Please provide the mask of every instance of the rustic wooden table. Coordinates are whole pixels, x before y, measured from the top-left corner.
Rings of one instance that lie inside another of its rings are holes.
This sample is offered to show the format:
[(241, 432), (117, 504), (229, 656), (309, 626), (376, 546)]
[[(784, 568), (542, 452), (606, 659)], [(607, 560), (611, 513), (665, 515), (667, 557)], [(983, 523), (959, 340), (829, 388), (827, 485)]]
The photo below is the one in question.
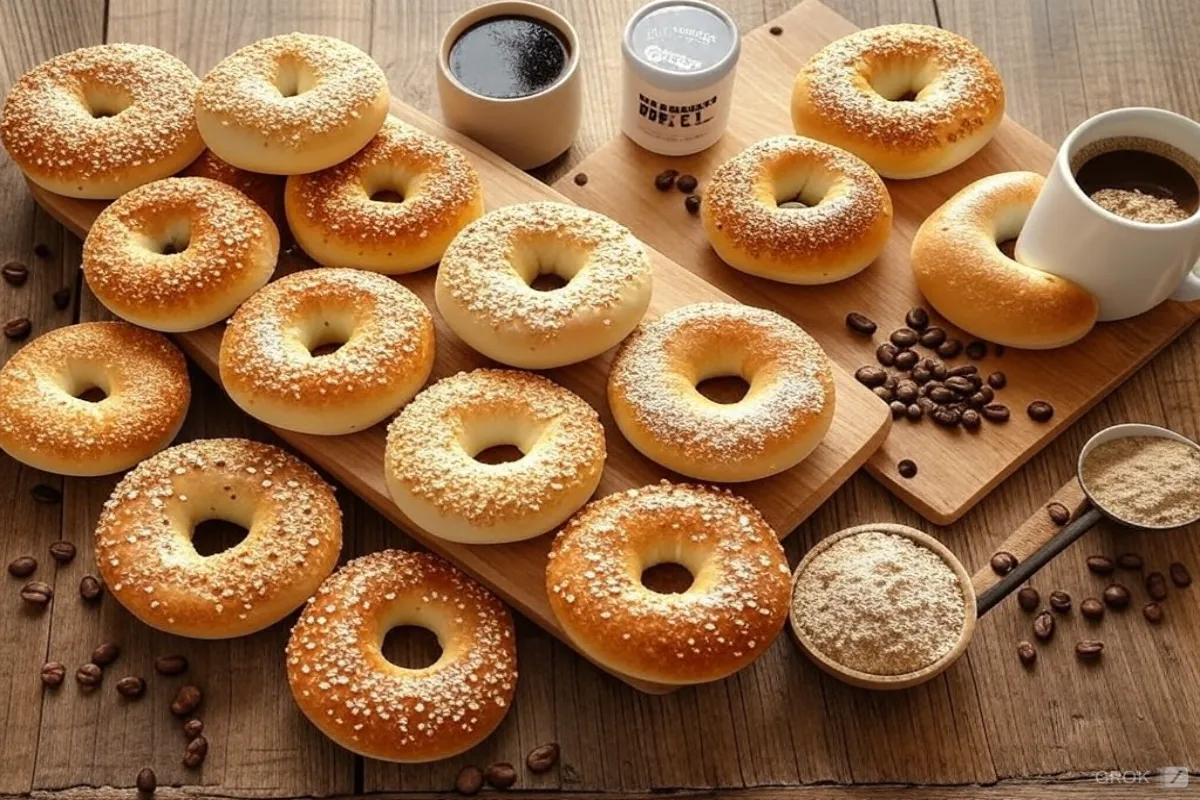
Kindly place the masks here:
[[(38, 575), (58, 590), (51, 610), (32, 614), (17, 597), (20, 581), (3, 576), (8, 599), (0, 600), (0, 794), (95, 798), (132, 785), (139, 768), (152, 765), (162, 785), (184, 786), (189, 795), (297, 797), (367, 793), (445, 796), (464, 763), (521, 762), (533, 745), (558, 740), (564, 753), (559, 767), (541, 776), (523, 772), (512, 795), (637, 796), (680, 789), (703, 797), (894, 796), (897, 784), (920, 784), (919, 797), (1119, 797), (1137, 792), (1139, 778), (1132, 773), (1097, 786), (1096, 771), (1190, 768), (1194, 788), (1200, 779), (1200, 603), (1185, 591), (1172, 591), (1163, 625), (1151, 629), (1135, 610), (1109, 615), (1097, 633), (1070, 615), (1031, 673), (1017, 664), (1015, 642), (1028, 636), (1029, 618), (1009, 602), (982, 621), (968, 655), (940, 679), (914, 690), (886, 695), (853, 690), (822, 675), (784, 637), (753, 667), (726, 681), (658, 697), (643, 695), (601, 673), (531, 624), (520, 624), (521, 680), (514, 709), (496, 735), (473, 752), (448, 762), (403, 768), (357, 758), (324, 739), (300, 717), (287, 690), (281, 658), (288, 625), (230, 642), (196, 642), (164, 636), (137, 623), (109, 598), (89, 607), (75, 593), (80, 577), (92, 571), (89, 542), (98, 511), (114, 479), (64, 479), (34, 472), (0, 456), (0, 560), (33, 553), (42, 563)], [(1121, 105), (1156, 105), (1200, 118), (1200, 70), (1193, 56), (1200, 31), (1200, 4), (1186, 0), (977, 0), (842, 0), (830, 4), (861, 27), (902, 20), (938, 24), (969, 36), (995, 60), (1007, 82), (1010, 114), (1053, 143), (1090, 114)], [(396, 96), (436, 115), (432, 54), (442, 31), (471, 0), (401, 0), (238, 3), (233, 0), (6, 0), (0, 4), (0, 90), (37, 63), (66, 50), (107, 41), (149, 42), (177, 54), (201, 73), (238, 46), (264, 36), (296, 29), (337, 35), (367, 50), (384, 66)], [(1091, 432), (1113, 422), (1146, 420), (1200, 438), (1200, 329), (1191, 330), (953, 527), (934, 530), (969, 566), (983, 563), (992, 548), (1072, 475), (1076, 451)], [(0, 169), (0, 262), (18, 260), (31, 268), (25, 286), (0, 285), (0, 318), (30, 317), (34, 334), (105, 314), (79, 281), (80, 242), (36, 209), (16, 168), (5, 160)], [(583, 129), (572, 153), (540, 175), (552, 180), (617, 133), (620, 29), (641, 0), (557, 0), (583, 41), (586, 103)], [(1087, 553), (1137, 551), (1159, 570), (1175, 559), (1200, 569), (1200, 530), (1142, 536), (1101, 528), (1059, 558), (1035, 582), (1044, 592), (1062, 587), (1079, 599), (1103, 587), (1083, 566)], [(787, 541), (792, 563), (818, 538), (848, 525), (877, 519), (930, 527), (860, 473)], [(180, 681), (154, 674), (154, 656), (179, 652), (191, 659), (191, 678), (206, 690), (203, 715), (212, 749), (201, 771), (180, 764), (184, 740), (166, 706)], [(209, 379), (196, 373), (194, 405), (182, 438), (271, 435), (236, 410)], [(120, 643), (123, 652), (100, 690), (85, 694), (70, 680), (56, 691), (43, 691), (37, 673), (48, 658), (75, 667), (106, 639)], [(404, 535), (343, 490), (348, 556), (408, 543)], [(721, 0), (746, 30), (786, 11), (789, 0)], [(1107, 641), (1103, 663), (1086, 669), (1072, 655), (1073, 642), (1086, 636)], [(150, 683), (146, 698), (130, 703), (112, 690), (117, 677), (143, 675)], [(77, 544), (81, 556), (56, 570), (46, 550), (60, 538)], [(38, 483), (61, 489), (62, 503), (36, 503), (29, 490)], [(395, 657), (420, 654), (427, 642), (395, 642)], [(59, 311), (51, 295), (69, 286), (72, 302)], [(0, 341), (5, 360), (21, 345)], [(1143, 592), (1133, 575), (1125, 577), (1140, 600)]]

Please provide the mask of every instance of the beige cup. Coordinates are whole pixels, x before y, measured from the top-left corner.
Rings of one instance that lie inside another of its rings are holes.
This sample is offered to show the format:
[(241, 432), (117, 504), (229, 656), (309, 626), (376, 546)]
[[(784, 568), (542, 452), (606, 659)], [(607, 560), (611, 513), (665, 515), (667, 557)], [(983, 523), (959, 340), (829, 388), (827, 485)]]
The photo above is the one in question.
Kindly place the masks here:
[[(549, 8), (522, 0), (500, 0), (476, 7), (459, 17), (447, 30), (442, 40), (439, 53), (438, 89), (443, 118), (447, 125), (482, 144), (522, 169), (530, 169), (545, 164), (570, 148), (578, 132), (582, 109), (582, 85), (579, 70), (579, 46), (577, 32), (564, 17)], [(557, 29), (566, 41), (569, 56), (563, 73), (554, 84), (537, 94), (516, 98), (492, 98), (475, 93), (459, 82), (450, 71), (449, 56), (451, 48), (460, 35), (473, 24), (492, 17), (508, 15), (533, 17)]]

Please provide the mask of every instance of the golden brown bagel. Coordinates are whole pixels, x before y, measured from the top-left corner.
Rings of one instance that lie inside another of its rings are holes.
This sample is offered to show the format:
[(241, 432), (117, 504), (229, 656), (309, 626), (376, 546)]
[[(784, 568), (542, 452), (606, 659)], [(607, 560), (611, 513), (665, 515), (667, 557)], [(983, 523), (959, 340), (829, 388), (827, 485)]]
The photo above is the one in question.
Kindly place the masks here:
[(239, 168), (222, 160), (210, 150), (205, 149), (200, 156), (179, 174), (180, 177), (201, 177), (219, 181), (233, 187), (247, 196), (270, 216), (282, 233), (286, 230), (286, 218), (284, 212), (283, 198), (285, 181), (281, 176), (250, 172)]

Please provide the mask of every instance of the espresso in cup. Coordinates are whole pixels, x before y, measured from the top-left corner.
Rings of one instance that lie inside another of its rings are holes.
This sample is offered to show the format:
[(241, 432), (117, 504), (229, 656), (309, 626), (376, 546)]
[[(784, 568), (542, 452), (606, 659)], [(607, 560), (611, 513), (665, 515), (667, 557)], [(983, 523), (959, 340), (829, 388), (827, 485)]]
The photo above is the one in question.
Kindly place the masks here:
[(551, 25), (531, 16), (503, 15), (482, 20), (465, 29), (451, 45), (448, 62), (451, 73), (466, 88), (485, 97), (504, 99), (527, 97), (544, 91), (557, 82), (566, 70), (570, 57), (567, 37)]
[(1180, 149), (1154, 139), (1134, 136), (1120, 136), (1102, 139), (1085, 146), (1071, 160), (1071, 170), (1080, 189), (1097, 205), (1121, 217), (1148, 224), (1166, 224), (1183, 221), (1195, 214), (1200, 204), (1200, 164)]

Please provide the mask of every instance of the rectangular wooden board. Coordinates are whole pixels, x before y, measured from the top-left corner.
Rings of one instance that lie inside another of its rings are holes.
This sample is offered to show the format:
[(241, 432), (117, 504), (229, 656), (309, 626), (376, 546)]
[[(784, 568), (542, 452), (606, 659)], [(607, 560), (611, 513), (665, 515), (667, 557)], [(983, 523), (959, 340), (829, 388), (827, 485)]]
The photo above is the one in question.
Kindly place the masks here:
[[(450, 543), (420, 529), (404, 517), (390, 500), (384, 479), (383, 464), (386, 429), (382, 423), (369, 430), (342, 437), (321, 437), (276, 430), (279, 436), (422, 543), (459, 565), (535, 622), (562, 639), (545, 598), (544, 569), (551, 535), (517, 543), (485, 546)], [(736, 490), (754, 503), (782, 538), (792, 531), (864, 463), (886, 436), (891, 419), (877, 399), (840, 368), (836, 370), (837, 410), (831, 430), (816, 451), (799, 466), (770, 478), (738, 486)], [(607, 433), (608, 460), (597, 496), (666, 479), (681, 479), (639, 455), (621, 436), (606, 407), (606, 385), (612, 351), (586, 362), (547, 372), (548, 376), (584, 398), (598, 410)], [(408, 122), (457, 145), (468, 153), (481, 177), (488, 208), (537, 200), (567, 201), (560, 194), (481, 147), (411, 108), (395, 102), (392, 113)], [(656, 252), (651, 252), (655, 284), (649, 318), (681, 305), (701, 301), (733, 301), (729, 297)], [(401, 278), (434, 312), (438, 350), (431, 381), (465, 370), (494, 364), (470, 349), (447, 328), (436, 311), (434, 300), (434, 269)], [(75, 233), (83, 237), (104, 203), (59, 197), (29, 184), (37, 201)], [(217, 365), (222, 325), (175, 337), (178, 343), (210, 376), (219, 381)], [(312, 266), (300, 256), (282, 254), (278, 274)], [(662, 687), (618, 676), (645, 692), (667, 691)]]
[[(874, 361), (874, 350), (893, 330), (903, 326), (906, 310), (923, 302), (910, 272), (909, 255), (912, 238), (922, 221), (957, 190), (986, 175), (1013, 170), (1047, 171), (1056, 149), (1007, 118), (992, 142), (968, 162), (944, 174), (916, 181), (887, 181), (895, 212), (894, 231), (881, 259), (853, 278), (826, 286), (791, 286), (745, 275), (723, 264), (710, 247), (698, 217), (687, 214), (681, 193), (656, 191), (652, 177), (669, 166), (704, 180), (723, 162), (760, 138), (791, 133), (790, 100), (792, 81), (804, 62), (824, 45), (855, 30), (852, 24), (815, 0), (807, 0), (778, 19), (745, 35), (737, 75), (729, 127), (723, 139), (704, 153), (682, 158), (657, 157), (621, 136), (593, 153), (555, 186), (578, 203), (622, 220), (644, 241), (743, 303), (771, 308), (795, 320), (817, 338), (835, 362), (850, 372)], [(915, 423), (899, 420), (866, 466), (892, 492), (933, 523), (950, 524), (1200, 317), (1200, 305), (1168, 302), (1130, 321), (1102, 324), (1076, 345), (1052, 351), (1008, 351), (998, 358), (993, 349), (979, 365), (981, 373), (1004, 370), (1009, 386), (996, 396), (1012, 410), (1011, 421), (1003, 425), (987, 424), (977, 433), (937, 427), (928, 419)], [(871, 339), (851, 333), (843, 323), (846, 313), (862, 312), (880, 325)], [(1033, 423), (1024, 411), (1035, 398), (1051, 402), (1057, 411), (1050, 423)], [(901, 478), (896, 468), (900, 459), (914, 459), (920, 470), (914, 479)], [(966, 343), (973, 338), (938, 321)], [(573, 182), (580, 171), (589, 177), (584, 187)]]

